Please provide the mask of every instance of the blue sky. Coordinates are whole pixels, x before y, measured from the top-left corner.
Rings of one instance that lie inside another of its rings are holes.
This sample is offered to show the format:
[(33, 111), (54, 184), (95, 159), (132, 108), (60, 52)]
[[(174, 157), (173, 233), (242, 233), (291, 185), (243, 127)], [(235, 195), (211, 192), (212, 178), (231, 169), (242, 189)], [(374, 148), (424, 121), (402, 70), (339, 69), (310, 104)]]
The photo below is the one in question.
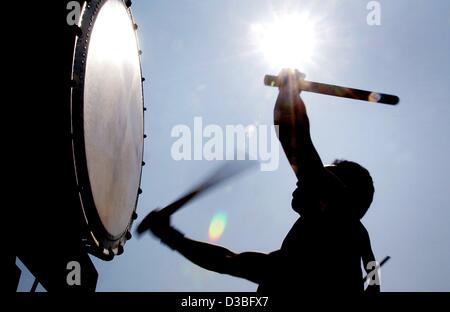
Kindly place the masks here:
[[(170, 136), (172, 128), (179, 124), (193, 125), (194, 117), (201, 116), (205, 124), (271, 124), (276, 90), (262, 85), (263, 76), (268, 73), (275, 74), (280, 70), (265, 61), (263, 56), (255, 51), (250, 39), (250, 28), (253, 23), (271, 22), (275, 13), (290, 12), (308, 12), (322, 28), (320, 42), (313, 56), (313, 62), (299, 69), (306, 73), (307, 79), (397, 94), (401, 100), (400, 105), (393, 107), (306, 93), (302, 95), (309, 111), (313, 140), (324, 162), (331, 162), (336, 158), (345, 158), (359, 162), (369, 169), (374, 179), (376, 191), (374, 201), (363, 221), (369, 231), (376, 256), (380, 260), (386, 255), (393, 257), (382, 270), (382, 289), (386, 291), (450, 291), (450, 285), (450, 200), (448, 196), (450, 181), (450, 122), (450, 93), (448, 80), (450, 75), (450, 3), (446, 1), (381, 1), (381, 26), (367, 26), (367, 1), (244, 1), (228, 0), (154, 1), (134, 0), (133, 15), (139, 25), (139, 39), (143, 51), (142, 64), (145, 77), (146, 129), (145, 162), (142, 184), (144, 192), (138, 204), (139, 220), (152, 209), (166, 205), (215, 168), (218, 162), (198, 161), (174, 161), (169, 152), (175, 139)], [(298, 216), (289, 207), (296, 180), (285, 157), (281, 155), (279, 170), (271, 172), (254, 171), (231, 182), (186, 207), (173, 217), (173, 224), (191, 238), (207, 241), (209, 222), (217, 212), (225, 212), (228, 220), (224, 233), (218, 243), (237, 252), (251, 250), (267, 252), (278, 249), (284, 237)], [(139, 239), (134, 238), (125, 245), (125, 254), (108, 263), (94, 259), (100, 276), (97, 289), (101, 291), (254, 291), (257, 285), (243, 280), (206, 271), (197, 267), (149, 235)], [(28, 290), (33, 280), (26, 273), (21, 282), (21, 289)]]

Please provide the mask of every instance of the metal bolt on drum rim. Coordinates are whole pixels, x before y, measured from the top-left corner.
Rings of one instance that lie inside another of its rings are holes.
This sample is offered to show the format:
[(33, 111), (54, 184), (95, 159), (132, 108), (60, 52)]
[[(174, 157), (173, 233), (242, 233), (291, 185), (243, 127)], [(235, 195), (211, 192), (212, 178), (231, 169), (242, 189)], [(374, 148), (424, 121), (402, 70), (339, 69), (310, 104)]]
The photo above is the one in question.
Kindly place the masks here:
[(120, 254), (127, 239), (137, 204), (140, 186), (143, 160), (144, 116), (142, 76), (140, 61), (140, 50), (138, 44), (135, 24), (129, 8), (129, 1), (117, 0), (93, 0), (85, 3), (79, 25), (81, 31), (76, 40), (73, 62), (71, 108), (74, 168), (76, 174), (80, 203), (84, 218), (86, 233), (86, 245), (90, 247), (88, 251), (99, 257), (110, 261), (115, 254)]

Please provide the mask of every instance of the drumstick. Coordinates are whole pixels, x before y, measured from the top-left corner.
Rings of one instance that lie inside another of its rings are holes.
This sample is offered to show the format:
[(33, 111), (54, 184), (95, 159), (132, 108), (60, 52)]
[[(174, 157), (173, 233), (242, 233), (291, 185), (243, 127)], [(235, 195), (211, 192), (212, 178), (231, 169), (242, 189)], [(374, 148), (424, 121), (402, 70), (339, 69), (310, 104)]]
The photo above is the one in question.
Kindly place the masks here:
[[(399, 99), (397, 96), (393, 95), (376, 92), (340, 86), (321, 83), (304, 80), (299, 80), (301, 91), (307, 91), (316, 93), (329, 95), (348, 98), (367, 101), (371, 102), (380, 103), (391, 105), (395, 105), (399, 103)], [(275, 87), (279, 85), (278, 80), (278, 76), (266, 75), (264, 78), (264, 85)]]
[[(177, 211), (193, 199), (232, 177), (237, 175), (248, 169), (257, 163), (256, 161), (242, 160), (237, 161), (228, 161), (223, 165), (218, 168), (210, 175), (190, 191), (181, 197), (159, 211), (161, 213), (171, 215)], [(141, 234), (149, 229), (150, 220), (149, 213), (140, 223), (137, 229), (137, 233)]]
[[(380, 262), (379, 266), (374, 269), (379, 270), (379, 268), (381, 268), (390, 258), (390, 256), (387, 256)], [(363, 278), (363, 282), (366, 282), (369, 277), (369, 274), (367, 275)]]

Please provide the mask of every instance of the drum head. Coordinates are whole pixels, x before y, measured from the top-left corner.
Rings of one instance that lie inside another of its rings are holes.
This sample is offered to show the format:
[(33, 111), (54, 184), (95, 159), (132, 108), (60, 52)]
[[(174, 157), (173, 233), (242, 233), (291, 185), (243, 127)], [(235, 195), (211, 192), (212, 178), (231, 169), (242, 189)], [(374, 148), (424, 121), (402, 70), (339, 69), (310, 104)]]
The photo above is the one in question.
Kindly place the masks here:
[(72, 115), (73, 149), (81, 202), (86, 224), (95, 243), (100, 249), (109, 250), (117, 248), (125, 242), (137, 201), (141, 176), (143, 156), (143, 102), (142, 79), (138, 44), (134, 24), (129, 10), (123, 0), (99, 0), (89, 2), (85, 5), (80, 23), (82, 34), (77, 40), (74, 58), (73, 75), (74, 85), (72, 95)]

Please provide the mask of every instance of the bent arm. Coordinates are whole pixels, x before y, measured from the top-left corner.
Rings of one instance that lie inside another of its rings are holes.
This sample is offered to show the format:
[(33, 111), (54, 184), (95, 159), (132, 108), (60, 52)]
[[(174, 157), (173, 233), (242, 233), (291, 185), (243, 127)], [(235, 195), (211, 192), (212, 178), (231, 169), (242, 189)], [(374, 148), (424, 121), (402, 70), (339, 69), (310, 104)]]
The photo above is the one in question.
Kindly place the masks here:
[(360, 222), (361, 232), (361, 243), (362, 259), (364, 267), (366, 271), (366, 273), (369, 273), (368, 268), (370, 262), (376, 261), (375, 258), (374, 254), (371, 247), (370, 238), (368, 233), (364, 226)]
[(179, 232), (172, 228), (171, 238), (163, 237), (161, 240), (171, 248), (177, 251), (193, 263), (205, 269), (223, 274), (228, 274), (237, 277), (244, 278), (255, 283), (260, 283), (264, 276), (265, 268), (267, 267), (268, 255), (262, 253), (252, 252), (247, 252), (236, 254), (229, 250), (223, 247), (190, 239), (185, 237)]
[[(378, 267), (371, 245), (369, 234), (363, 225), (361, 223), (362, 239), (362, 244), (361, 248), (362, 254), (362, 260), (364, 268), (367, 274), (371, 274), (372, 270), (376, 270), (374, 276), (376, 281), (380, 282), (378, 268), (374, 266), (375, 262)], [(380, 292), (380, 284), (369, 284), (366, 291), (373, 292)]]

